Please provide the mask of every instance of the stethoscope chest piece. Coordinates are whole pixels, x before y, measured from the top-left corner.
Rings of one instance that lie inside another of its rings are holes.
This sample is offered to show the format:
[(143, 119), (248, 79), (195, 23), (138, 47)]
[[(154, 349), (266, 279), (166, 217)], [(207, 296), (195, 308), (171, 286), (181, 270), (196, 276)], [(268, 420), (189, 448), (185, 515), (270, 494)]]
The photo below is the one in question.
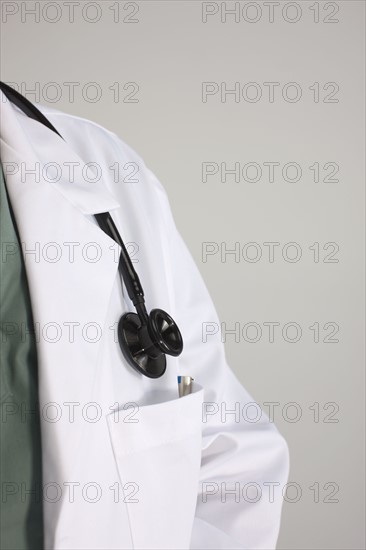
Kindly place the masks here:
[(181, 334), (175, 322), (169, 314), (163, 310), (159, 309), (153, 309), (148, 316), (143, 316), (136, 313), (127, 313), (122, 316), (118, 325), (118, 339), (121, 350), (125, 358), (131, 366), (139, 372), (151, 378), (159, 378), (165, 373), (166, 367), (166, 354), (177, 356), (182, 352), (183, 346), (183, 342)]

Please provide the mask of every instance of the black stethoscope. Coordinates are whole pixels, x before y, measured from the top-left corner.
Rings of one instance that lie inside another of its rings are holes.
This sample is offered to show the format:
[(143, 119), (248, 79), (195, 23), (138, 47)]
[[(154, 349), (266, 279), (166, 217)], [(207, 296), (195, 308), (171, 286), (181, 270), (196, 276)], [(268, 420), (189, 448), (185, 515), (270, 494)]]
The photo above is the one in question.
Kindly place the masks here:
[[(108, 211), (94, 215), (101, 229), (109, 236), (117, 242), (121, 248), (121, 253), (118, 267), (121, 278), (125, 285), (129, 296), (135, 307), (137, 313), (125, 313), (121, 318), (118, 325), (118, 339), (121, 350), (126, 360), (134, 369), (150, 378), (160, 378), (166, 370), (166, 354), (177, 356), (183, 351), (183, 340), (178, 326), (168, 313), (160, 309), (154, 309), (148, 314), (145, 306), (144, 293), (138, 276), (134, 268), (122, 239)], [(50, 122), (34, 105), (18, 92), (1, 81), (0, 88), (9, 100), (22, 110), (26, 115), (43, 124), (62, 138), (60, 134)]]

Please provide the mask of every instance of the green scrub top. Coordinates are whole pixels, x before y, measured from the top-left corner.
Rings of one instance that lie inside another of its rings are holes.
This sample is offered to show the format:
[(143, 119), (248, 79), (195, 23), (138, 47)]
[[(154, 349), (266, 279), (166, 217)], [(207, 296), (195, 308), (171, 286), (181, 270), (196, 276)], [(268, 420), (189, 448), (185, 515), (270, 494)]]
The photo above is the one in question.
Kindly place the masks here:
[(2, 166), (0, 160), (0, 232), (1, 250), (0, 273), (0, 326), (1, 350), (0, 379), (1, 383), (0, 452), (1, 507), (0, 512), (0, 549), (5, 550), (43, 550), (42, 477), (40, 419), (39, 413), (36, 338), (33, 328), (31, 305), (23, 257), (15, 220), (6, 187)]

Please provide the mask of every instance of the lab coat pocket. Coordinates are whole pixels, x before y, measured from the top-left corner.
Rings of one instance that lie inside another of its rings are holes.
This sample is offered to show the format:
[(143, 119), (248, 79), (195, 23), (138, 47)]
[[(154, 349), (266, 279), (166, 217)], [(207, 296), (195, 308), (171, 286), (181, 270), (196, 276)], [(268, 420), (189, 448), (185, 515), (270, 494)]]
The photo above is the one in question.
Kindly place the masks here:
[(193, 382), (192, 393), (183, 397), (151, 405), (147, 405), (132, 409), (121, 408), (107, 416), (110, 436), (116, 462), (124, 492), (124, 499), (127, 507), (133, 544), (135, 549), (168, 549), (189, 548), (198, 490), (201, 450), (203, 387)]

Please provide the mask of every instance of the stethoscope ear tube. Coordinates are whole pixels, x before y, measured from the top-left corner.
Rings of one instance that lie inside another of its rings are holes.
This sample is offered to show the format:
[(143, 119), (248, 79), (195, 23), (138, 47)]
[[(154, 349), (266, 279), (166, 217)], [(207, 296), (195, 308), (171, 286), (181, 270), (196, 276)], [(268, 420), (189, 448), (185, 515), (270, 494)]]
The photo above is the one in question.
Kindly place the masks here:
[(177, 356), (183, 351), (183, 340), (177, 324), (168, 313), (160, 309), (153, 309), (149, 315), (146, 311), (143, 288), (120, 235), (109, 212), (95, 214), (95, 218), (102, 229), (121, 246), (121, 254), (119, 264), (119, 269), (127, 290), (128, 294), (134, 305), (137, 313), (127, 313), (122, 316), (118, 325), (118, 339), (121, 350), (125, 358), (132, 367), (139, 372), (151, 378), (157, 378), (163, 375), (166, 369), (166, 354)]
[(109, 236), (117, 242), (121, 248), (121, 254), (119, 264), (119, 268), (129, 296), (135, 306), (140, 303), (143, 303), (144, 292), (138, 276), (134, 268), (126, 248), (120, 235), (109, 212), (105, 212), (94, 215), (101, 229)]
[[(148, 315), (145, 305), (143, 288), (129, 256), (126, 248), (115, 224), (109, 212), (94, 214), (98, 224), (103, 231), (120, 245), (121, 253), (118, 268), (130, 298), (136, 309), (136, 313), (127, 313), (121, 316), (118, 326), (118, 337), (120, 348), (126, 360), (134, 369), (150, 378), (160, 378), (166, 370), (166, 355), (177, 356), (183, 351), (183, 341), (182, 336), (177, 325), (170, 315), (161, 309), (153, 309)], [(63, 138), (51, 123), (35, 106), (18, 92), (1, 81), (0, 88), (9, 100), (22, 110), (26, 115), (39, 122)]]
[(63, 139), (62, 137), (56, 129), (46, 117), (28, 100), (17, 91), (6, 84), (0, 81), (0, 88), (8, 99), (25, 113), (29, 117), (41, 123), (57, 134)]

